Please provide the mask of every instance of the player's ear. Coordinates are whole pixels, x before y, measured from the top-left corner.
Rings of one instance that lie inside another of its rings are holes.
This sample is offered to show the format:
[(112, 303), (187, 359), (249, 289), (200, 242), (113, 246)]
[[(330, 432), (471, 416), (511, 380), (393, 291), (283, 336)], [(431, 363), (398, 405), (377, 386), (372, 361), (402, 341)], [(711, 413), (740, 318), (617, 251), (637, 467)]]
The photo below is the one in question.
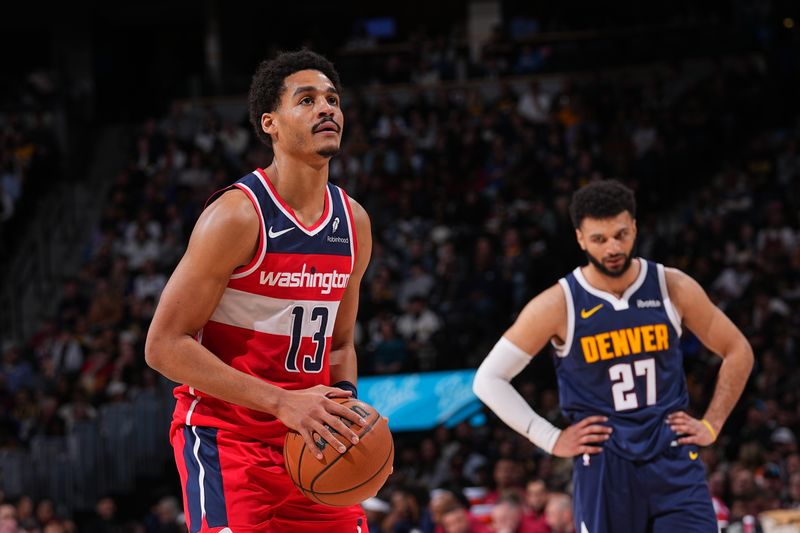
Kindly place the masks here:
[(269, 135), (274, 137), (277, 133), (277, 117), (272, 113), (264, 113), (261, 117), (261, 125), (264, 132)]
[(583, 234), (579, 228), (576, 228), (575, 231), (576, 235), (576, 239), (581, 249), (585, 251), (586, 247)]

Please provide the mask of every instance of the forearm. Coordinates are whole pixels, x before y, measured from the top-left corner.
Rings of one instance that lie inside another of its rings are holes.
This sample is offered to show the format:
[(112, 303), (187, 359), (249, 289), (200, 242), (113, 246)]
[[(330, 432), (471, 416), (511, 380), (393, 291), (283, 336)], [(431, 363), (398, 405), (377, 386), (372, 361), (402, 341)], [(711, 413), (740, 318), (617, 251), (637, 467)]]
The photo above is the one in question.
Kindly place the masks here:
[(330, 382), (332, 385), (342, 381), (347, 381), (357, 386), (357, 357), (355, 348), (351, 343), (331, 350), (330, 355)]
[(173, 339), (148, 339), (145, 351), (148, 364), (170, 380), (187, 385), (216, 398), (245, 407), (276, 415), (283, 396), (283, 390), (256, 377), (242, 372), (225, 363), (190, 336), (184, 335)]
[(704, 416), (718, 434), (740, 397), (748, 380), (753, 364), (753, 353), (748, 343), (745, 341), (738, 344), (735, 349), (725, 356), (721, 365), (714, 394)]
[(532, 442), (550, 454), (561, 432), (545, 419), (539, 416), (511, 384), (511, 380), (529, 364), (531, 357), (503, 336), (498, 342), (476, 372), (473, 384), (473, 390), (477, 397), (491, 409), (500, 419), (517, 432), (525, 436)]

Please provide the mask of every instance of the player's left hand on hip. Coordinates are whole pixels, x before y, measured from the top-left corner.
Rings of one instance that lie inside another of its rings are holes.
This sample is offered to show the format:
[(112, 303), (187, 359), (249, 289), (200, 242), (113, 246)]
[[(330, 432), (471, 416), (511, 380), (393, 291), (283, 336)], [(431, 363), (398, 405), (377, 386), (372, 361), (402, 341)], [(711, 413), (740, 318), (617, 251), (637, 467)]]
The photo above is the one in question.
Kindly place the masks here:
[(678, 411), (667, 416), (667, 422), (672, 430), (676, 433), (681, 436), (678, 440), (678, 444), (692, 444), (700, 446), (707, 446), (711, 444), (716, 440), (716, 436), (708, 426), (701, 420), (695, 418), (682, 411)]

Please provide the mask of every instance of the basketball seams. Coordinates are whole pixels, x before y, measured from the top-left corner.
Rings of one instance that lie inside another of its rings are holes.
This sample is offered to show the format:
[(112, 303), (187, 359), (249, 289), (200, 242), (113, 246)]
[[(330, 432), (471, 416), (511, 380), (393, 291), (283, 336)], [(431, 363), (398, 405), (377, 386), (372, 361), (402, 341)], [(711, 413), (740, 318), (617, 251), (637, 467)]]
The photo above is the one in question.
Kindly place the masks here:
[[(321, 476), (329, 469), (333, 466), (354, 446), (352, 443), (347, 443), (349, 444), (345, 452), (345, 453), (340, 454), (321, 470), (316, 475), (312, 480), (308, 490), (313, 491), (314, 485)], [(375, 420), (370, 423), (366, 426), (362, 428), (362, 431), (358, 435), (359, 439), (371, 431), (381, 418), (379, 414), (376, 414)]]
[[(364, 481), (345, 490), (333, 492), (326, 492), (314, 493), (329, 496), (336, 495), (346, 493), (358, 488), (368, 483), (381, 473), (388, 462), (390, 458), (392, 458), (394, 454), (394, 445), (392, 441), (392, 446), (383, 463), (381, 466), (371, 477)], [(324, 503), (327, 505), (332, 505), (322, 501), (317, 498), (320, 503)]]
[[(284, 445), (293, 449), (284, 451), (286, 472), (298, 490), (309, 499), (320, 504), (337, 507), (345, 507), (350, 505), (343, 505), (328, 502), (321, 498), (332, 497), (336, 500), (338, 496), (362, 489), (367, 485), (384, 475), (387, 466), (394, 456), (395, 448), (391, 433), (389, 433), (389, 441), (390, 447), (382, 463), (369, 478), (345, 489), (334, 492), (315, 492), (314, 487), (324, 476), (355, 445), (348, 441), (345, 453), (335, 455), (327, 464), (322, 463), (322, 469), (315, 473), (313, 472), (317, 465), (311, 466), (307, 465), (311, 470), (305, 480), (310, 482), (308, 487), (304, 486), (303, 474), (303, 464), (308, 446), (302, 438), (302, 445), (294, 441), (287, 439)], [(383, 417), (371, 406), (366, 406), (371, 408), (375, 416), (357, 433), (358, 437), (363, 440), (368, 433), (376, 430), (376, 426)], [(353, 399), (348, 399), (344, 402), (353, 405), (358, 405), (364, 403)], [(359, 471), (358, 465), (347, 464), (346, 469), (356, 467), (355, 473)], [(385, 438), (382, 432), (376, 433), (376, 438), (381, 440)], [(314, 479), (307, 479), (312, 475)], [(294, 456), (299, 452), (299, 457)], [(291, 463), (297, 460), (297, 464)], [(299, 437), (295, 434), (294, 439)], [(340, 487), (329, 487), (336, 489)], [(295, 443), (290, 445), (290, 441)]]

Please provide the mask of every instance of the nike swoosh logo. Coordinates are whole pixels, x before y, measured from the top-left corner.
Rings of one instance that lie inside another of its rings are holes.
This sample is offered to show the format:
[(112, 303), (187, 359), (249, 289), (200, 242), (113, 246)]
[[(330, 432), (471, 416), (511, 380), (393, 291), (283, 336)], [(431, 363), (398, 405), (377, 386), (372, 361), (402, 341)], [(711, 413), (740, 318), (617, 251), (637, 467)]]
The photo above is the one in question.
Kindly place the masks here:
[(291, 227), (277, 232), (273, 231), (273, 227), (270, 227), (268, 231), (268, 237), (271, 238), (275, 238), (286, 233), (295, 229), (295, 227)]
[(699, 454), (698, 452), (690, 451), (689, 452), (689, 456), (692, 461), (696, 460), (698, 458)]
[(582, 309), (580, 314), (582, 319), (586, 319), (590, 317), (603, 307), (604, 305), (605, 304), (601, 303), (589, 310)]

